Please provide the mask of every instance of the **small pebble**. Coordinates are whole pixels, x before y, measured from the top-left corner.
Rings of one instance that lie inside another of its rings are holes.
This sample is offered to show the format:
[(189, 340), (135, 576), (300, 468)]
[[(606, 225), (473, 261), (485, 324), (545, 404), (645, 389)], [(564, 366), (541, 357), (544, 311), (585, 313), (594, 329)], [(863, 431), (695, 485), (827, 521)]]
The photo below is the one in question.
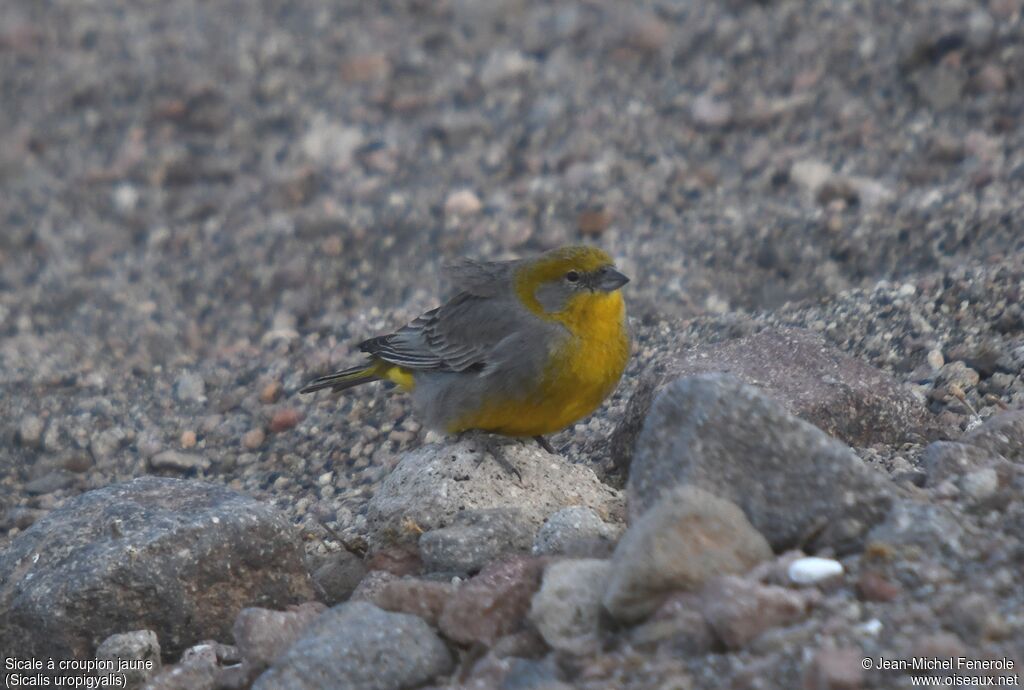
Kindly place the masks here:
[(964, 493), (976, 500), (982, 500), (992, 495), (997, 491), (999, 484), (998, 474), (994, 468), (990, 467), (977, 470), (966, 474), (961, 481), (961, 487)]
[(26, 446), (33, 447), (40, 447), (41, 441), (44, 429), (44, 424), (43, 420), (36, 416), (27, 416), (21, 420), (19, 427), (18, 434), (21, 443)]
[(280, 382), (274, 381), (267, 384), (262, 390), (259, 397), (260, 401), (264, 404), (271, 404), (277, 401), (281, 394), (282, 388)]
[(301, 414), (296, 410), (291, 408), (287, 408), (276, 411), (269, 424), (269, 430), (273, 433), (277, 433), (285, 431), (295, 427), (301, 420)]
[(444, 208), (445, 214), (451, 216), (464, 216), (476, 214), (481, 210), (482, 204), (480, 200), (472, 190), (465, 189), (452, 192), (445, 201)]
[(256, 428), (245, 433), (242, 438), (242, 443), (245, 448), (249, 450), (257, 450), (264, 442), (266, 437), (265, 433), (262, 429)]
[(832, 559), (814, 557), (798, 558), (791, 563), (787, 571), (789, 579), (796, 584), (813, 584), (840, 576), (845, 572), (841, 563)]
[(190, 430), (182, 431), (179, 442), (182, 448), (187, 449), (193, 448), (197, 443), (197, 438), (195, 432)]

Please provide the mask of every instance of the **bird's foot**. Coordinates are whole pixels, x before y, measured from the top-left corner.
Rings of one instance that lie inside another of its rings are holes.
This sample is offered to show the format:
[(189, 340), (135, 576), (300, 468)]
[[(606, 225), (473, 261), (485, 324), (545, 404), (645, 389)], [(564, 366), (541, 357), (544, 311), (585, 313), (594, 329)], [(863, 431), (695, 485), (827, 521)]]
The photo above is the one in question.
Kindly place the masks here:
[(495, 460), (507, 473), (515, 475), (518, 480), (522, 481), (522, 476), (520, 471), (504, 454), (503, 449), (499, 448), (496, 452), (491, 452)]
[(509, 474), (514, 475), (521, 481), (522, 475), (520, 471), (505, 455), (504, 450), (506, 446), (499, 437), (482, 432), (472, 431), (468, 431), (457, 434), (457, 440), (461, 441), (467, 435), (472, 434), (481, 445), (481, 451), (477, 456), (475, 461), (477, 466), (481, 465), (489, 455)]
[(548, 441), (548, 439), (543, 436), (534, 436), (534, 440), (543, 448), (549, 452), (553, 456), (557, 456), (558, 454), (554, 447)]

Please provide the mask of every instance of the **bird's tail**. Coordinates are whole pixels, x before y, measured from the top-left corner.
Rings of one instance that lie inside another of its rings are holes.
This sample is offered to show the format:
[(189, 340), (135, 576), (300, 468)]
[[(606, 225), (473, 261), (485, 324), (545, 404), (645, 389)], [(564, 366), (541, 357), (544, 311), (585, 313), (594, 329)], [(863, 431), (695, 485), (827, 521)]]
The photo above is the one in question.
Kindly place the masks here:
[(329, 388), (336, 392), (366, 383), (381, 379), (378, 363), (374, 362), (368, 365), (362, 365), (334, 372), (313, 380), (298, 392), (302, 394), (309, 393)]

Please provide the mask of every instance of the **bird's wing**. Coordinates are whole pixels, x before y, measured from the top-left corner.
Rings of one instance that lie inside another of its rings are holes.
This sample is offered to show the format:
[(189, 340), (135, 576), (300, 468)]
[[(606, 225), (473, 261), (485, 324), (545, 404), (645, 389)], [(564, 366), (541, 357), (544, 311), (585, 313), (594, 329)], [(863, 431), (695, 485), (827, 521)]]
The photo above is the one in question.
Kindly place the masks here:
[(361, 350), (382, 360), (413, 370), (464, 371), (485, 369), (495, 364), (496, 348), (500, 342), (528, 327), (528, 313), (511, 298), (482, 297), (463, 292), (442, 306), (425, 313), (395, 333), (370, 339), (360, 344)]

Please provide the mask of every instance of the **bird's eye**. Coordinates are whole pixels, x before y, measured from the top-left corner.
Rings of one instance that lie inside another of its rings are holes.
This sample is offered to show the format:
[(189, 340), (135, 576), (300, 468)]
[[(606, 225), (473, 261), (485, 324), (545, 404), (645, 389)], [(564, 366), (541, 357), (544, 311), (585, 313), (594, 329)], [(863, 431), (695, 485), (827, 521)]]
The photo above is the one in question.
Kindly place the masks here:
[(580, 277), (579, 273), (575, 271), (569, 271), (565, 277), (567, 281), (571, 283), (575, 283), (579, 281)]

